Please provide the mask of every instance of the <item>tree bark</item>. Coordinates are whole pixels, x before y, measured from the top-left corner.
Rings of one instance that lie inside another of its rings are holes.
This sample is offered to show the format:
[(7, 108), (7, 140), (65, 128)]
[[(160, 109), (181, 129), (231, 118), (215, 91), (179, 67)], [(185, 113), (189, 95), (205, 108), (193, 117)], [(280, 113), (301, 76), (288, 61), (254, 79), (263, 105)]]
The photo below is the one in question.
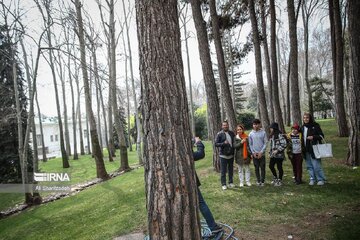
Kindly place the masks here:
[(136, 6), (141, 80), (142, 84), (142, 107), (144, 135), (145, 182), (148, 217), (148, 231), (151, 239), (201, 239), (196, 182), (195, 181), (195, 172), (191, 146), (191, 132), (189, 124), (188, 105), (181, 52), (180, 33), (176, 0), (164, 1), (146, 1), (136, 0)]
[[(269, 118), (270, 122), (274, 122), (275, 118), (274, 105), (276, 104), (273, 99), (274, 97), (272, 73), (272, 67), (273, 67), (270, 62), (269, 50), (267, 38), (266, 22), (266, 18), (265, 13), (266, 12), (265, 7), (266, 0), (261, 0), (260, 2), (261, 16), (261, 26), (263, 42), (262, 41), (264, 53), (264, 60), (265, 64), (266, 72), (268, 87), (269, 104), (268, 104), (270, 109), (269, 112)], [(273, 51), (273, 49), (270, 50)]]
[[(80, 89), (79, 76), (76, 72), (75, 74), (75, 78), (77, 90), (77, 115), (79, 123), (79, 130), (80, 148), (80, 153), (81, 155), (85, 155), (84, 144), (83, 135), (82, 118), (80, 103)], [(77, 73), (77, 65), (74, 58), (75, 73), (76, 71)]]
[(270, 27), (271, 35), (270, 43), (271, 45), (270, 50), (271, 48), (271, 62), (272, 80), (273, 84), (272, 85), (272, 97), (274, 108), (275, 120), (279, 125), (280, 131), (285, 132), (284, 122), (283, 121), (280, 101), (279, 92), (278, 68), (277, 60), (276, 31), (276, 13), (274, 0), (270, 0), (270, 5), (271, 23)]
[(192, 88), (191, 69), (189, 52), (188, 41), (188, 35), (186, 18), (187, 14), (188, 6), (186, 3), (186, 14), (185, 12), (184, 16), (182, 12), (182, 17), (183, 27), (184, 31), (186, 56), (187, 62), (187, 69), (189, 85), (189, 96), (190, 116), (190, 124), (191, 128), (192, 136), (196, 136), (195, 129), (194, 109), (193, 108), (194, 102), (193, 104)]
[(42, 120), (40, 108), (37, 95), (37, 93), (36, 91), (35, 99), (37, 107), (38, 114), (39, 120), (39, 126), (41, 138), (42, 152), (42, 160), (43, 162), (47, 162), (47, 158), (45, 145), (43, 129), (42, 122)]
[(128, 162), (128, 156), (126, 142), (123, 125), (121, 123), (120, 115), (116, 97), (117, 91), (116, 92), (117, 87), (116, 82), (116, 47), (115, 32), (114, 9), (114, 0), (108, 1), (110, 13), (109, 27), (110, 43), (110, 50), (111, 48), (110, 55), (110, 82), (111, 86), (110, 90), (112, 93), (112, 100), (111, 104), (114, 117), (116, 131), (118, 136), (118, 140), (120, 149), (120, 160), (121, 164), (119, 170), (126, 171), (130, 169)]
[(302, 119), (300, 105), (299, 87), (298, 70), (298, 53), (297, 30), (297, 19), (295, 13), (294, 0), (287, 0), (287, 5), (289, 24), (290, 48), (290, 91), (291, 97), (290, 101), (291, 105), (291, 114), (293, 123), (298, 123), (302, 122)]
[[(205, 88), (207, 100), (207, 105), (209, 128), (209, 139), (214, 140), (218, 131), (221, 125), (220, 110), (219, 100), (212, 65), (210, 52), (210, 48), (207, 33), (206, 24), (203, 18), (201, 11), (201, 2), (197, 0), (191, 0), (192, 15), (194, 20), (197, 36), (198, 42), (198, 46), (204, 81)], [(220, 172), (220, 166), (218, 154), (218, 150), (216, 149), (214, 144), (212, 144), (213, 152), (213, 165), (216, 171)]]
[(254, 2), (254, 0), (249, 0), (249, 11), (251, 23), (253, 34), (253, 39), (255, 56), (256, 68), (256, 72), (257, 86), (259, 105), (260, 110), (259, 110), (262, 121), (262, 124), (265, 129), (268, 129), (269, 124), (269, 120), (266, 100), (264, 86), (263, 81), (262, 68), (261, 51), (259, 37), (258, 25), (256, 17)]
[(359, 31), (360, 21), (360, 2), (356, 0), (348, 0), (348, 16), (349, 32), (350, 48), (351, 70), (351, 74), (348, 91), (349, 103), (350, 123), (349, 149), (347, 159), (348, 164), (355, 166), (360, 166), (360, 101), (359, 103), (360, 95), (360, 35)]
[(340, 137), (344, 137), (349, 136), (347, 123), (346, 116), (344, 94), (344, 51), (342, 29), (342, 24), (341, 17), (339, 0), (329, 0), (329, 8), (332, 7), (329, 14), (333, 19), (329, 22), (334, 25), (330, 27), (332, 31), (334, 31), (331, 35), (333, 39), (332, 44), (333, 57), (333, 66), (335, 66), (333, 73), (334, 75), (335, 105), (336, 109), (336, 118), (338, 126), (338, 133)]
[(92, 140), (93, 154), (95, 158), (97, 173), (97, 178), (108, 179), (109, 177), (106, 171), (102, 155), (101, 149), (99, 145), (98, 136), (96, 129), (96, 124), (94, 115), (92, 109), (91, 104), (91, 100), (89, 88), (88, 76), (86, 62), (85, 42), (84, 35), (83, 23), (81, 11), (81, 4), (79, 0), (75, 0), (74, 4), (76, 9), (78, 38), (79, 38), (81, 59), (81, 65), (83, 77), (85, 96), (85, 102), (86, 106), (87, 114), (89, 118), (91, 139)]
[[(132, 87), (132, 93), (133, 97), (135, 114), (135, 118), (137, 130), (137, 136), (136, 145), (137, 155), (139, 160), (139, 164), (143, 164), (142, 156), (141, 143), (142, 134), (142, 130), (139, 113), (138, 112), (138, 104), (135, 89), (135, 83), (133, 71), (133, 67), (132, 54), (130, 39), (129, 34), (129, 28), (127, 20), (127, 18), (125, 18), (125, 24), (128, 47), (129, 56), (130, 72), (131, 81)], [(124, 17), (125, 15), (126, 17), (126, 13), (124, 0), (122, 0)]]
[(224, 105), (229, 124), (230, 129), (235, 129), (236, 125), (236, 121), (235, 112), (233, 107), (230, 89), (229, 84), (226, 67), (224, 57), (224, 52), (222, 46), (220, 29), (219, 28), (219, 21), (217, 13), (215, 0), (209, 0), (210, 12), (211, 19), (212, 25), (212, 30), (216, 52), (218, 65), (218, 69), (220, 78), (220, 83), (222, 87), (221, 90), (222, 98), (224, 101)]
[[(71, 93), (72, 111), (72, 116), (73, 136), (73, 160), (77, 160), (78, 159), (77, 142), (76, 123), (77, 119), (76, 121), (75, 107), (76, 108), (75, 104), (75, 100), (73, 82), (73, 78), (71, 72), (71, 58), (70, 54), (68, 54), (68, 74), (70, 86)], [(67, 33), (67, 29), (65, 29), (65, 38), (68, 42), (69, 40), (69, 36)], [(67, 45), (67, 49), (68, 53), (72, 53), (71, 52), (70, 47), (71, 46)], [(76, 71), (76, 64), (73, 69)]]

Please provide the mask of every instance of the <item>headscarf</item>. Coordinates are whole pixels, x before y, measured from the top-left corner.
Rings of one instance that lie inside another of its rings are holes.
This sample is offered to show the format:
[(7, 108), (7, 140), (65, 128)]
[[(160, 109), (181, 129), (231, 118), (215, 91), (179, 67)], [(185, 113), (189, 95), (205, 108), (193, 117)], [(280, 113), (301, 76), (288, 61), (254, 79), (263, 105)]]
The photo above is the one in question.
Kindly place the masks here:
[[(246, 159), (247, 159), (248, 155), (247, 146), (247, 141), (245, 141), (243, 144), (243, 158)], [(242, 128), (243, 131), (241, 135), (237, 135), (242, 139), (246, 139), (245, 140), (247, 139), (248, 135), (244, 132), (244, 126), (240, 124), (236, 127), (238, 127)]]

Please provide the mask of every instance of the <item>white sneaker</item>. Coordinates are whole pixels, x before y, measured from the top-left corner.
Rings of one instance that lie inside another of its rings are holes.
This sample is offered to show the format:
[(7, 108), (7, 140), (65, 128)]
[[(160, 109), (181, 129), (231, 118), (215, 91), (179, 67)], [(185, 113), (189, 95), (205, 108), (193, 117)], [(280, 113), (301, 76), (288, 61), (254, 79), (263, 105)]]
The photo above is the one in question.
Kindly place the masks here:
[(235, 186), (235, 184), (231, 183), (229, 184), (229, 188), (234, 188)]
[(251, 185), (251, 183), (250, 182), (246, 182), (246, 185), (250, 187)]
[(222, 190), (226, 190), (227, 188), (226, 184), (225, 186), (224, 184), (222, 187)]
[(239, 186), (241, 187), (244, 187), (244, 184), (242, 183), (241, 182)]
[(312, 185), (310, 186), (314, 185), (314, 181), (312, 180), (310, 180), (309, 185)]
[(321, 186), (325, 184), (324, 181), (319, 181), (318, 180), (317, 185)]

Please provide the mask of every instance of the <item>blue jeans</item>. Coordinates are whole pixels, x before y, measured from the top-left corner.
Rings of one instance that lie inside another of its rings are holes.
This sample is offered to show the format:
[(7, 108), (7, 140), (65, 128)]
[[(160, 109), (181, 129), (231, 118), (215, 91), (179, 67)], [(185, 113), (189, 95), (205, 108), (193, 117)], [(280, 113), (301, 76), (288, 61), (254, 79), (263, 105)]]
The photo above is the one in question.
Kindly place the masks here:
[(325, 181), (326, 179), (324, 175), (324, 174), (321, 163), (321, 159), (317, 159), (313, 158), (312, 157), (310, 153), (306, 152), (305, 157), (306, 164), (310, 177), (310, 181)]
[(233, 183), (233, 170), (234, 158), (228, 159), (227, 159), (220, 157), (220, 161), (221, 175), (221, 182), (222, 186), (226, 185), (226, 173), (228, 169), (229, 180), (229, 184), (232, 183)]
[(202, 214), (206, 221), (208, 226), (209, 226), (210, 230), (214, 230), (214, 229), (216, 226), (216, 224), (212, 214), (205, 201), (203, 197), (199, 188), (197, 190), (198, 194), (199, 206), (201, 214)]

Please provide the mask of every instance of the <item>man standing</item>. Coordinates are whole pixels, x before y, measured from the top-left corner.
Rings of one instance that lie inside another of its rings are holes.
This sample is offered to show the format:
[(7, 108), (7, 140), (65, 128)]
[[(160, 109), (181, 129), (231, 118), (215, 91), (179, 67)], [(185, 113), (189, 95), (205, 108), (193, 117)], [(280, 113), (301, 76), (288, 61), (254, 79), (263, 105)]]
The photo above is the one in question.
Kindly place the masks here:
[(216, 137), (215, 146), (219, 148), (220, 165), (221, 173), (221, 179), (222, 189), (225, 190), (227, 189), (226, 180), (226, 173), (228, 169), (229, 181), (229, 187), (231, 188), (236, 186), (233, 183), (233, 175), (234, 153), (234, 148), (233, 146), (235, 134), (231, 131), (229, 129), (229, 125), (227, 121), (223, 121), (222, 126), (222, 131), (218, 132)]
[(249, 140), (249, 146), (253, 160), (255, 168), (255, 172), (257, 179), (257, 185), (260, 186), (264, 186), (265, 178), (265, 153), (267, 141), (266, 133), (265, 132), (261, 127), (261, 123), (259, 119), (254, 119), (253, 122), (253, 129), (250, 133), (248, 138)]

